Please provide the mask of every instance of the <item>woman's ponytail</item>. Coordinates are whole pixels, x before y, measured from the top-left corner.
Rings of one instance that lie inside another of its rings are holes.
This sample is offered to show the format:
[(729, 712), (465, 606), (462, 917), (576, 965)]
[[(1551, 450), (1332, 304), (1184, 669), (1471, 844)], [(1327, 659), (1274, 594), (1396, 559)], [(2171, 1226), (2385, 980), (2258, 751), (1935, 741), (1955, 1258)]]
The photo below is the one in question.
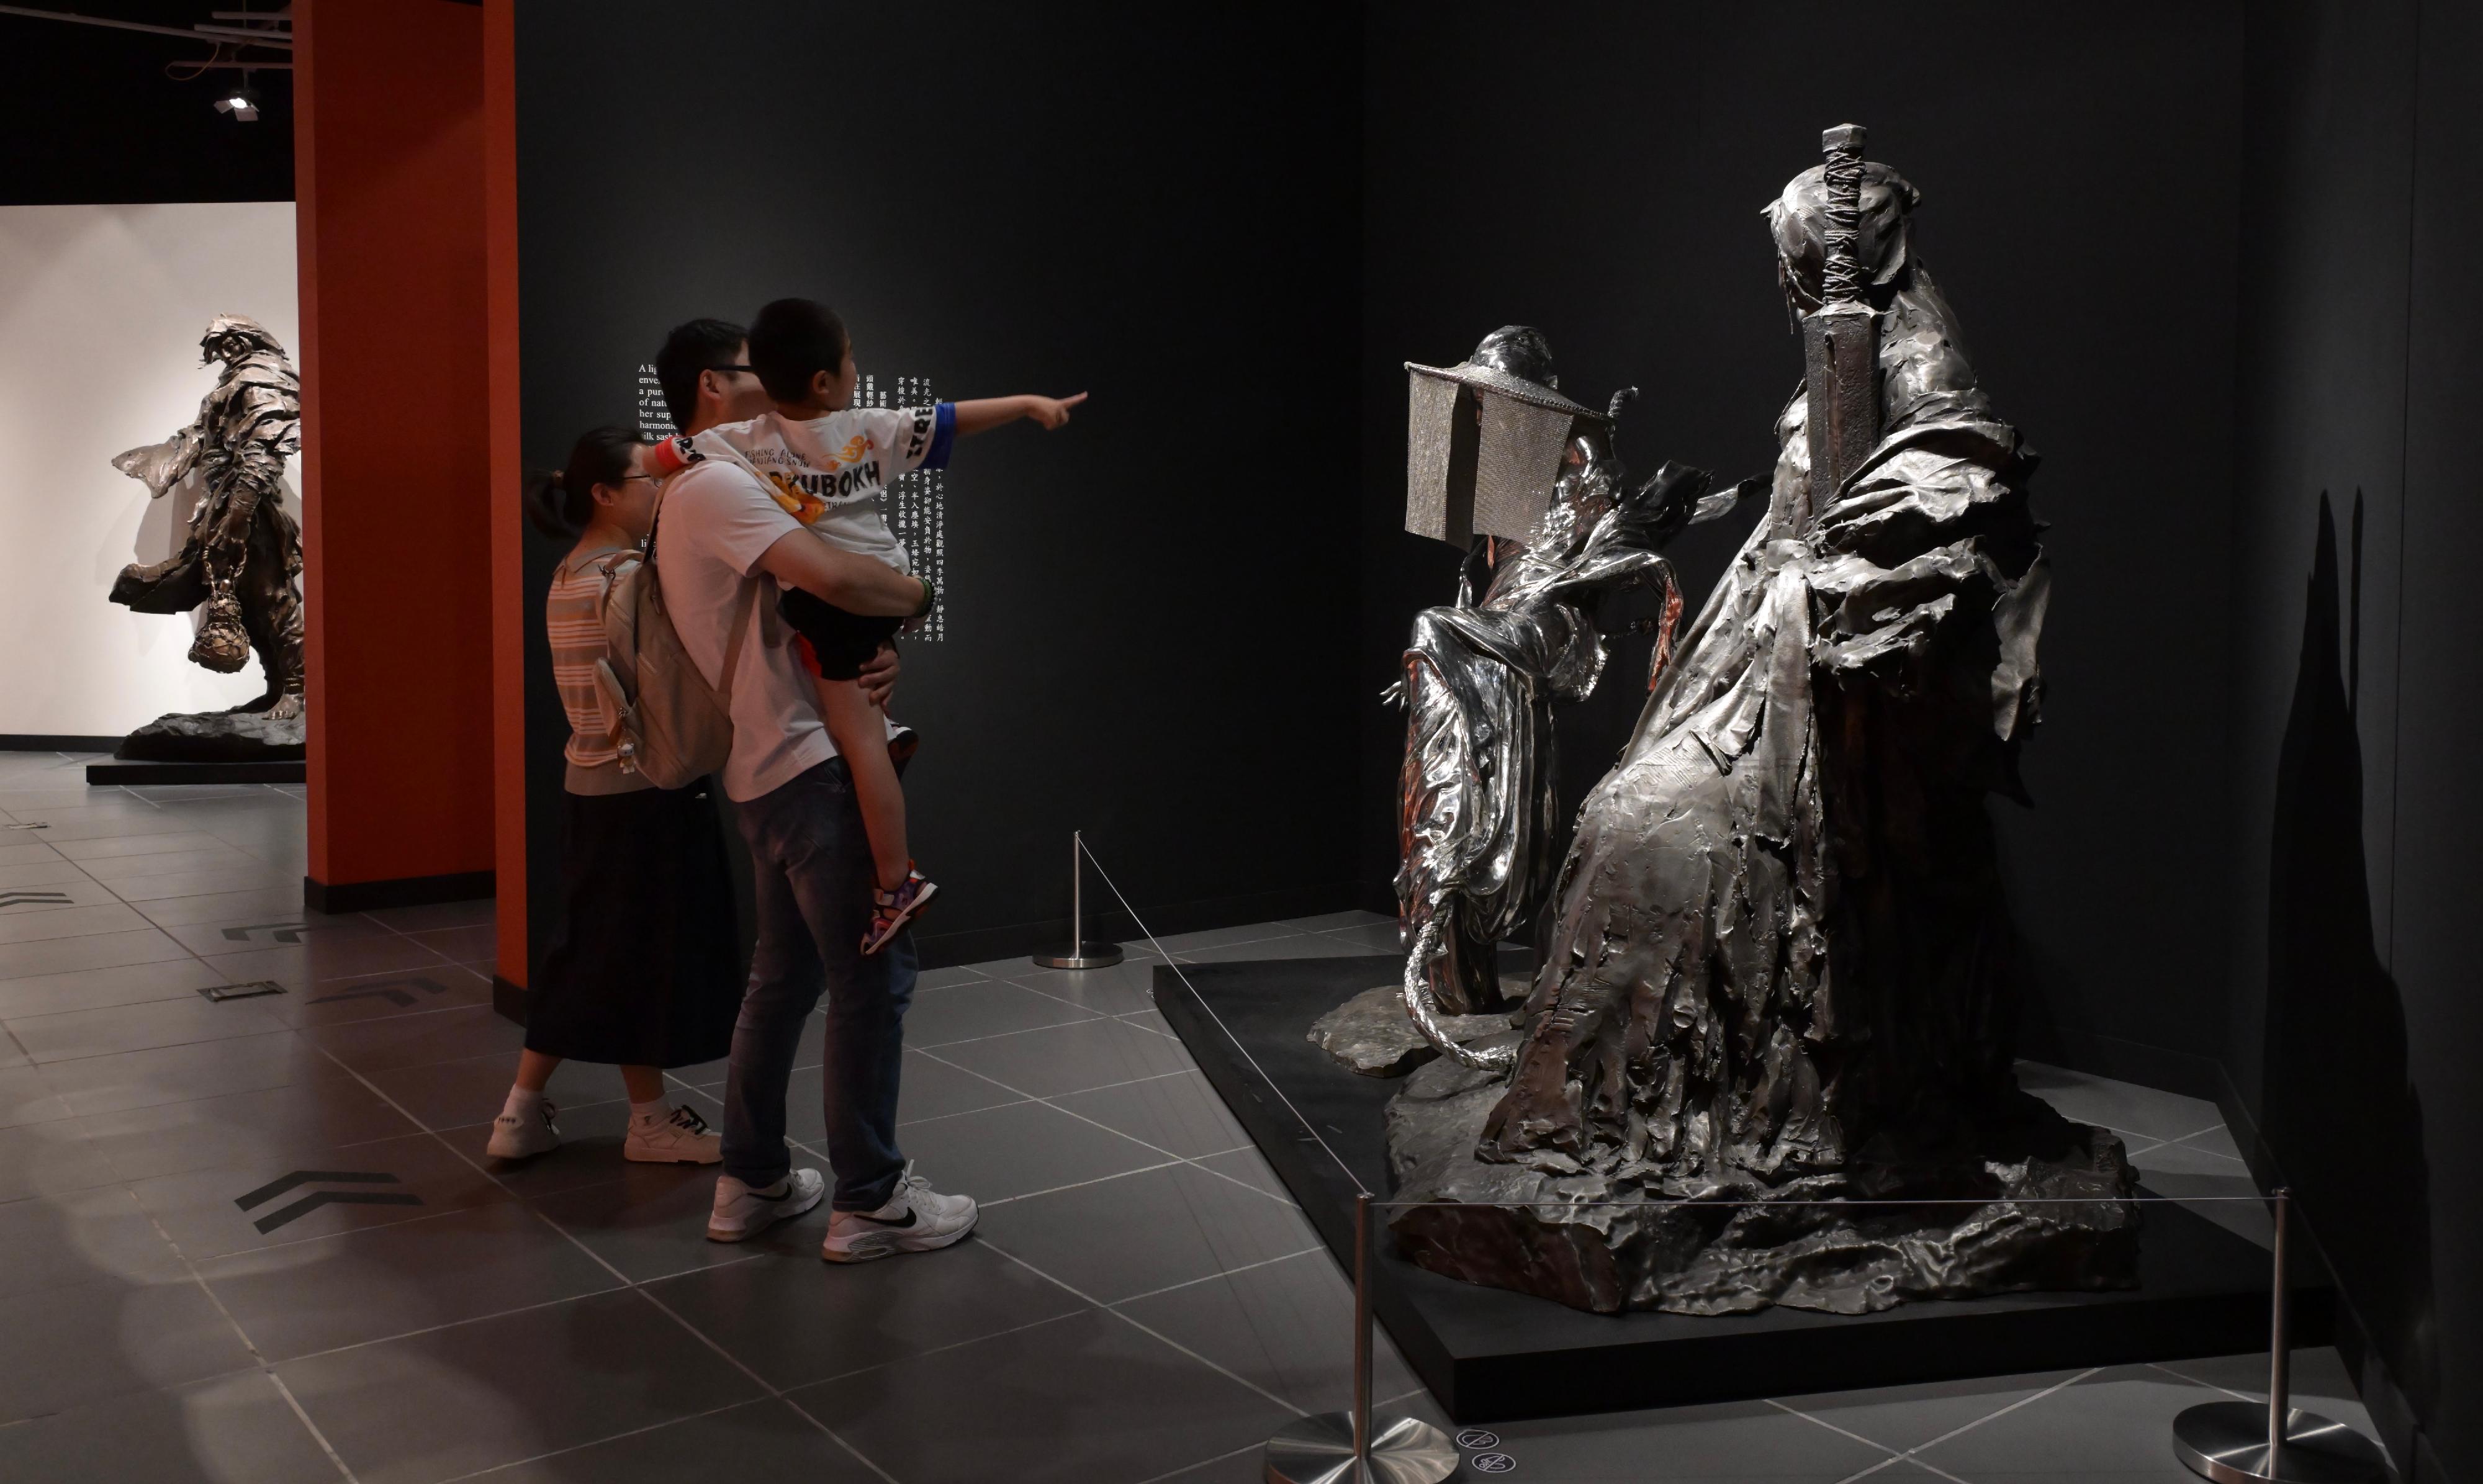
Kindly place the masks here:
[(576, 440), (565, 469), (541, 472), (529, 479), (524, 490), (524, 507), (530, 522), (546, 534), (556, 538), (574, 538), (595, 517), (594, 489), (599, 485), (617, 485), (627, 475), (632, 452), (648, 440), (639, 429), (604, 426), (589, 430)]

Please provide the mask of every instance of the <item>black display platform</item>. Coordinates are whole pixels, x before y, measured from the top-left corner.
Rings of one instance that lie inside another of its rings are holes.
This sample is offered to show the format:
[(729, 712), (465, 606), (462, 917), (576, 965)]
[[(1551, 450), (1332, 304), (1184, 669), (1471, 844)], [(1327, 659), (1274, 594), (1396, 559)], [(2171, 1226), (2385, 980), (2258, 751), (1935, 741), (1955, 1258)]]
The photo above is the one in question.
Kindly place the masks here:
[[(2140, 1290), (2107, 1293), (2042, 1293), (1903, 1305), (1873, 1315), (1842, 1316), (1776, 1307), (1748, 1315), (1591, 1314), (1531, 1296), (1463, 1284), (1396, 1259), (1383, 1227), (1373, 1289), (1374, 1311), (1425, 1384), (1453, 1418), (1462, 1424), (2264, 1350), (2268, 1334), (2269, 1260), (2266, 1251), (2180, 1206), (2148, 1205), (2142, 1235)], [(1153, 994), (1161, 1011), (1348, 1272), (1355, 1186), (1269, 1087), (1271, 1081), (1375, 1195), (1387, 1191), (1382, 1107), (1402, 1084), (1345, 1072), (1304, 1038), (1313, 1020), (1354, 993), (1397, 979), (1399, 959), (1374, 957), (1188, 966), (1181, 969), (1232, 1034), (1229, 1038), (1171, 968), (1157, 968)], [(2292, 1317), (2296, 1345), (2324, 1345), (2331, 1338), (2334, 1294), (2321, 1283), (2297, 1276)], [(1265, 1079), (1235, 1047), (1244, 1043)]]
[(307, 778), (307, 762), (297, 759), (231, 762), (135, 761), (114, 760), (90, 763), (86, 768), (86, 782), (91, 785), (221, 784), (304, 782)]

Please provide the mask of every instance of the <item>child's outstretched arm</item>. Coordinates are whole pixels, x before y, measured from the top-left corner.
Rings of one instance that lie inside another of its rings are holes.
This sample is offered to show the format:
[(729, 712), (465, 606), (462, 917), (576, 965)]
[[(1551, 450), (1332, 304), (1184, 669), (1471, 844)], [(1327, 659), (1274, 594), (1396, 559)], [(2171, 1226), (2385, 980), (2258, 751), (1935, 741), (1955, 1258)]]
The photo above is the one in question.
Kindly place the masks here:
[(955, 434), (965, 436), (991, 430), (1022, 418), (1033, 420), (1048, 430), (1060, 428), (1070, 420), (1071, 411), (1087, 399), (1086, 391), (1064, 398), (1050, 398), (1031, 394), (955, 402)]

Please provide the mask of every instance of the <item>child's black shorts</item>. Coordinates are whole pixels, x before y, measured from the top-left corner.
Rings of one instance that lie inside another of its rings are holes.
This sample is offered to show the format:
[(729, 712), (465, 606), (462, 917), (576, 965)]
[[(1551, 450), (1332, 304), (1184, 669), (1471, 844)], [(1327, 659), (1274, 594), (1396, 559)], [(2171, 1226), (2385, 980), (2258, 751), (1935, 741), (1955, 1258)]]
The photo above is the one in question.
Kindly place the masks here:
[(903, 626), (903, 619), (858, 616), (837, 607), (797, 587), (782, 594), (778, 611), (785, 621), (810, 644), (819, 676), (830, 680), (856, 680), (862, 669)]

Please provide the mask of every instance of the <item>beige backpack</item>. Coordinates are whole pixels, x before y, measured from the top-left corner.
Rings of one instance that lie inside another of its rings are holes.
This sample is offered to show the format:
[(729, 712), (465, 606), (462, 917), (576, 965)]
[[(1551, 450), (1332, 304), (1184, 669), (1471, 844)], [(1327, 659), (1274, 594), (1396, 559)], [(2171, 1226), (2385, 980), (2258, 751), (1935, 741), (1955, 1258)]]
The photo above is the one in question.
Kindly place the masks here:
[(625, 772), (636, 772), (660, 789), (683, 787), (720, 770), (729, 756), (734, 732), (730, 706), (736, 668), (761, 585), (756, 578), (747, 579), (734, 614), (718, 686), (710, 687), (683, 647), (664, 602), (656, 569), (653, 527), (643, 560), (616, 573), (615, 568), (636, 551), (612, 552), (600, 558), (606, 585), (602, 606), (608, 658), (597, 661), (595, 677), (608, 732)]

